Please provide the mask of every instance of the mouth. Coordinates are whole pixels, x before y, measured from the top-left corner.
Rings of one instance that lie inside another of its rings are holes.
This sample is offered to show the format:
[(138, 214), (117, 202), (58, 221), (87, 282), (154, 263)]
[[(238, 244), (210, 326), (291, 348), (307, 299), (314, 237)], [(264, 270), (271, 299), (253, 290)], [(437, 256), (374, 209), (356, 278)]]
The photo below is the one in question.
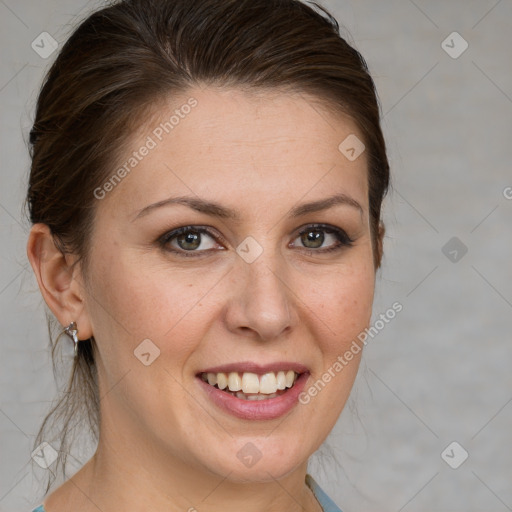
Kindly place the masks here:
[(309, 369), (301, 364), (283, 362), (270, 364), (263, 366), (250, 362), (244, 362), (225, 365), (206, 369), (196, 374), (197, 381), (205, 396), (214, 406), (236, 417), (247, 420), (271, 420), (283, 416), (289, 412), (299, 403), (298, 398), (310, 376)]
[(292, 388), (301, 374), (289, 369), (285, 370), (273, 371), (262, 374), (250, 372), (203, 372), (199, 375), (202, 380), (211, 386), (242, 400), (266, 400), (278, 397), (287, 392), (288, 389)]

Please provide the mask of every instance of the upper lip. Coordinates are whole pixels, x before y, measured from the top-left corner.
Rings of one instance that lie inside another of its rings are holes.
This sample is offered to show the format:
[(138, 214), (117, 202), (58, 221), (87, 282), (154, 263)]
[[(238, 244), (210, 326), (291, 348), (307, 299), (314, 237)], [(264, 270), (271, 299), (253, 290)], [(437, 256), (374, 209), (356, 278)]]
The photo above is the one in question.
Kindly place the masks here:
[(296, 362), (284, 361), (261, 364), (249, 361), (225, 364), (212, 367), (205, 369), (199, 372), (198, 375), (202, 373), (221, 373), (240, 372), (242, 373), (249, 372), (262, 375), (266, 373), (292, 370), (299, 374), (309, 372), (308, 368), (304, 365)]

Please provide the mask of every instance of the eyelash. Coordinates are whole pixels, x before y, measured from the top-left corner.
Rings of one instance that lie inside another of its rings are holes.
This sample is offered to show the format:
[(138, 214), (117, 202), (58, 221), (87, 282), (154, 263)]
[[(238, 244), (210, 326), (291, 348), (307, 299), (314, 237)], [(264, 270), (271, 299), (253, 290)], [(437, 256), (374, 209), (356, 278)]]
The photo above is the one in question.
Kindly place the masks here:
[[(312, 224), (307, 226), (297, 234), (297, 238), (310, 231), (322, 231), (326, 233), (335, 235), (339, 243), (326, 249), (314, 249), (302, 248), (302, 251), (309, 255), (329, 253), (340, 250), (353, 245), (354, 240), (349, 237), (344, 230), (325, 224)], [(173, 248), (169, 250), (168, 245), (171, 240), (184, 233), (192, 232), (202, 234), (206, 234), (216, 241), (219, 237), (214, 234), (209, 228), (201, 226), (185, 226), (166, 233), (159, 238), (158, 242), (161, 248), (176, 255), (186, 257), (200, 257), (212, 250), (192, 251), (177, 250)]]

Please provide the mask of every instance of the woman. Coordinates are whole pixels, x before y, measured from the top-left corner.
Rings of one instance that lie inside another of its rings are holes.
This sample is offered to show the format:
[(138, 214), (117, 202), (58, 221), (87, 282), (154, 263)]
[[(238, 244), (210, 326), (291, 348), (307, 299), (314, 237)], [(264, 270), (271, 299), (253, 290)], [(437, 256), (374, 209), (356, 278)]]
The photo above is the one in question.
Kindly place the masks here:
[[(32, 166), (27, 200), (33, 224), (26, 250), (45, 302), (76, 351), (68, 392), (50, 415), (65, 419), (57, 465), (64, 467), (69, 424), (83, 407), (98, 443), (94, 457), (43, 501), (37, 512), (157, 510), (340, 511), (307, 472), (308, 460), (333, 428), (349, 395), (361, 359), (361, 335), (370, 322), (376, 275), (382, 255), (381, 203), (388, 187), (389, 171), (374, 85), (362, 56), (340, 36), (337, 21), (296, 0), (124, 0), (91, 15), (75, 31), (60, 52), (41, 89), (31, 140)], [(44, 422), (34, 445), (37, 450), (47, 440)]]

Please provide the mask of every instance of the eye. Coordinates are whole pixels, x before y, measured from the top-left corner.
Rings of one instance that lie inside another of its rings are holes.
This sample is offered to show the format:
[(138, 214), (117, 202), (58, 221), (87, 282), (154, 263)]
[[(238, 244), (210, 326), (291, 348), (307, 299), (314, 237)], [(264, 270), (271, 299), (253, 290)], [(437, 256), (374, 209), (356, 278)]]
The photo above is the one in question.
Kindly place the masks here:
[[(201, 257), (215, 249), (216, 244), (216, 239), (222, 239), (219, 235), (213, 233), (209, 228), (200, 226), (184, 226), (166, 233), (158, 239), (159, 245), (165, 250), (179, 256), (192, 257)], [(353, 240), (348, 236), (344, 230), (332, 226), (320, 224), (316, 224), (308, 226), (300, 232), (296, 240), (300, 239), (304, 252), (311, 254), (325, 253), (342, 249), (353, 244)], [(325, 249), (321, 247), (330, 240), (334, 242), (329, 245)], [(295, 242), (291, 246), (296, 247)]]
[[(296, 240), (300, 238), (300, 243), (304, 246), (308, 254), (321, 253), (325, 253), (342, 249), (353, 244), (353, 240), (348, 236), (344, 230), (332, 226), (320, 224), (315, 224), (306, 227), (306, 229), (302, 230)], [(329, 238), (335, 242), (327, 247), (322, 249), (322, 246), (326, 240), (329, 241)]]
[(166, 250), (170, 252), (175, 253), (181, 256), (199, 256), (203, 253), (215, 248), (215, 243), (208, 243), (208, 239), (215, 241), (215, 236), (208, 228), (197, 226), (185, 226), (172, 231), (162, 236), (159, 240), (160, 245)]

